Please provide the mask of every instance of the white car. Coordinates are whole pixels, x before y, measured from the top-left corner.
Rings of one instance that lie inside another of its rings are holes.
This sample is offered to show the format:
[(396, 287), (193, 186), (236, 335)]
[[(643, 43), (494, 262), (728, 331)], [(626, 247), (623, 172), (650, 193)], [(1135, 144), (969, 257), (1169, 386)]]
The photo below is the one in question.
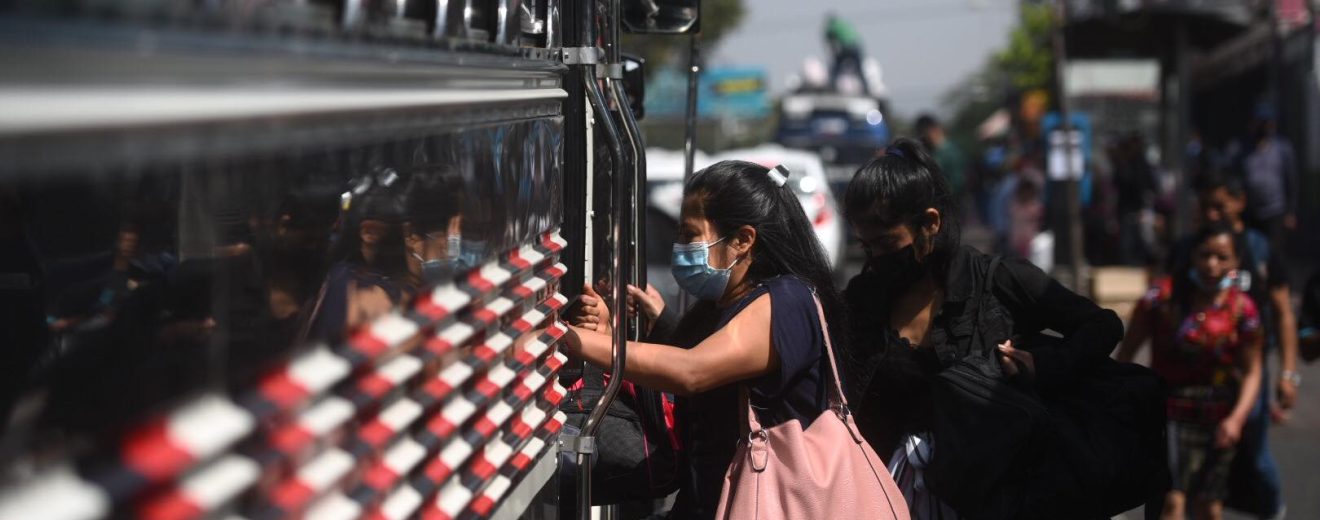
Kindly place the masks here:
[[(843, 260), (845, 237), (844, 224), (835, 198), (831, 190), (821, 158), (815, 153), (785, 148), (777, 145), (763, 145), (758, 147), (726, 151), (712, 156), (698, 153), (694, 166), (698, 170), (721, 160), (743, 160), (771, 167), (783, 164), (791, 173), (789, 184), (796, 194), (807, 216), (811, 221), (832, 268), (839, 269)], [(684, 157), (682, 152), (649, 148), (647, 152), (648, 169), (647, 182), (648, 222), (647, 245), (648, 267), (661, 262), (667, 272), (669, 248), (657, 249), (672, 242), (681, 207), (684, 169)], [(652, 220), (665, 220), (669, 221), (666, 226)], [(647, 276), (654, 283), (659, 280), (656, 276)], [(664, 234), (667, 226), (670, 233)]]
[(839, 269), (844, 258), (846, 231), (838, 203), (828, 181), (824, 163), (818, 153), (786, 148), (771, 143), (753, 148), (725, 151), (713, 157), (711, 162), (734, 159), (747, 161), (770, 167), (782, 165), (791, 172), (789, 184), (796, 194), (821, 243), (832, 268)]

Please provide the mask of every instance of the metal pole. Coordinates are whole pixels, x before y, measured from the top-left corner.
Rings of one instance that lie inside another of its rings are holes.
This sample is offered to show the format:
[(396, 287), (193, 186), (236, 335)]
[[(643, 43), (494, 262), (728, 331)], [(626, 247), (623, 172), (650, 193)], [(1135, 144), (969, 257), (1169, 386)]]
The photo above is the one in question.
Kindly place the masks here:
[[(640, 191), (643, 187), (645, 163), (641, 134), (622, 84), (623, 63), (619, 35), (620, 0), (610, 0), (606, 16), (607, 30), (604, 42), (606, 58), (605, 81), (609, 94), (619, 114), (631, 153), (627, 161), (618, 165), (614, 172), (616, 176), (629, 175), (633, 177), (632, 189), (628, 191), (628, 205), (615, 208), (621, 214), (627, 210), (631, 211), (625, 248), (621, 248), (623, 253), (634, 260), (632, 269), (626, 273), (616, 271), (616, 291), (621, 289), (624, 299), (627, 295), (626, 284), (632, 284), (645, 289), (644, 268), (640, 253)], [(630, 339), (640, 339), (641, 321), (639, 317), (627, 320), (628, 326), (625, 330), (630, 331)], [(627, 305), (615, 307), (620, 315), (624, 313)]]
[(700, 68), (699, 61), (699, 47), (696, 33), (689, 36), (689, 64), (685, 121), (685, 181), (694, 173), (695, 151), (698, 88)]
[[(696, 139), (696, 127), (698, 103), (700, 66), (698, 36), (692, 33), (689, 37), (689, 61), (685, 121), (685, 142), (684, 146), (685, 158), (684, 183), (690, 179), (694, 172), (695, 165)], [(685, 291), (681, 289), (678, 292), (678, 305), (680, 313), (689, 308), (692, 302), (692, 297)]]
[(1058, 107), (1064, 139), (1066, 182), (1066, 202), (1070, 265), (1073, 290), (1080, 293), (1085, 291), (1084, 259), (1080, 202), (1080, 180), (1081, 172), (1072, 171), (1074, 160), (1074, 154), (1080, 152), (1073, 146), (1071, 137), (1073, 129), (1066, 86), (1066, 46), (1064, 30), (1067, 21), (1066, 12), (1066, 0), (1055, 0), (1055, 22), (1051, 32), (1052, 46), (1055, 62), (1056, 83), (1058, 94)]
[[(611, 378), (598, 402), (586, 420), (576, 445), (580, 476), (578, 495), (579, 514), (583, 520), (589, 520), (591, 509), (591, 457), (594, 450), (594, 437), (607, 410), (614, 400), (623, 380), (627, 346), (626, 297), (626, 285), (621, 282), (628, 272), (628, 260), (625, 243), (630, 213), (628, 205), (633, 175), (623, 174), (623, 167), (626, 163), (619, 133), (612, 119), (593, 70), (585, 67), (582, 72), (588, 98), (595, 113), (599, 115), (598, 122), (605, 131), (607, 146), (613, 159), (613, 207), (615, 214), (612, 221), (614, 295), (612, 351)], [(617, 38), (618, 0), (612, 0), (609, 13), (604, 17), (609, 26), (607, 32), (611, 39), (607, 44), (607, 59), (618, 59)], [(589, 32), (591, 28), (584, 28), (584, 32)]]
[[(630, 255), (633, 260), (629, 283), (645, 290), (646, 286), (645, 255), (643, 247), (642, 235), (644, 212), (644, 202), (642, 198), (644, 191), (646, 172), (645, 146), (641, 132), (631, 108), (630, 101), (621, 81), (612, 78), (607, 80), (613, 100), (619, 112), (632, 154), (631, 160), (633, 179), (633, 186), (629, 194), (631, 200)], [(639, 340), (644, 327), (640, 311), (635, 318), (630, 319), (631, 340)]]

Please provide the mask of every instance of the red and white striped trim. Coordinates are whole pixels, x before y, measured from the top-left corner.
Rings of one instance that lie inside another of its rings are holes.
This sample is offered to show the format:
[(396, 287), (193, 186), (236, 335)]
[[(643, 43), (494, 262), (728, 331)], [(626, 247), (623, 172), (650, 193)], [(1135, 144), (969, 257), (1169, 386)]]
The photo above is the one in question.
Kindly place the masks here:
[(441, 371), (423, 386), (423, 391), (435, 400), (443, 400), (469, 380), (475, 372), (475, 368), (464, 362), (459, 361), (452, 363)]
[(466, 305), (471, 302), (471, 296), (454, 285), (450, 283), (435, 288), (430, 294), (418, 299), (415, 308), (417, 312), (433, 320), (439, 321), (455, 314)]
[(488, 371), (485, 377), (476, 384), (475, 390), (484, 397), (488, 399), (492, 399), (501, 392), (518, 377), (518, 372), (506, 365), (501, 364), (495, 366)]
[(558, 231), (554, 231), (543, 236), (540, 245), (546, 249), (551, 253), (556, 253), (560, 252), (567, 247), (568, 243), (559, 233)]
[(411, 486), (404, 485), (396, 489), (384, 500), (379, 508), (372, 514), (367, 516), (368, 520), (405, 520), (409, 518), (421, 507), (425, 500), (421, 493)]
[(534, 276), (529, 278), (521, 284), (512, 290), (513, 294), (519, 298), (524, 299), (533, 298), (535, 295), (544, 290), (549, 286), (549, 282), (544, 278), (538, 276)]
[(91, 520), (109, 517), (112, 507), (111, 497), (102, 489), (80, 478), (71, 465), (61, 465), (48, 469), (34, 477), (25, 479), (17, 485), (0, 490), (0, 519), (85, 520)]
[(475, 451), (474, 447), (465, 440), (460, 437), (454, 439), (442, 449), (438, 456), (429, 463), (424, 471), (424, 476), (434, 482), (444, 482), (455, 474), (458, 468), (462, 466)]
[(494, 508), (504, 496), (512, 487), (512, 480), (502, 475), (497, 475), (480, 493), (470, 504), (467, 509), (471, 513), (480, 518), (488, 517), (493, 512)]
[(147, 423), (130, 434), (121, 447), (121, 458), (128, 467), (153, 482), (173, 478), (197, 462), (212, 458), (227, 449), (254, 429), (256, 420), (247, 412), (217, 394), (205, 394), (184, 405), (162, 418)]
[(442, 356), (446, 354), (455, 347), (461, 345), (470, 339), (475, 334), (475, 329), (469, 324), (462, 322), (455, 322), (446, 327), (437, 334), (426, 341), (425, 346), (428, 353), (434, 356)]
[(467, 506), (473, 498), (473, 493), (463, 485), (460, 479), (455, 478), (448, 481), (441, 489), (437, 495), (432, 507), (424, 511), (421, 516), (422, 520), (451, 520), (457, 517)]
[(459, 395), (446, 405), (442, 409), (427, 425), (427, 431), (442, 441), (452, 437), (459, 427), (467, 420), (474, 415), (478, 407), (465, 397)]
[(562, 278), (567, 272), (567, 267), (561, 263), (556, 263), (545, 270), (544, 274), (556, 280)]
[(334, 442), (333, 434), (342, 430), (348, 421), (357, 412), (352, 403), (345, 399), (335, 396), (328, 396), (299, 414), (293, 422), (277, 429), (270, 434), (269, 441), (271, 446), (297, 463), (309, 448), (320, 442)]
[(507, 259), (508, 263), (520, 270), (530, 270), (547, 257), (547, 255), (538, 250), (534, 245), (525, 245), (510, 252)]
[(566, 414), (557, 410), (546, 423), (542, 425), (541, 432), (538, 432), (538, 437), (542, 435), (547, 437), (557, 434), (567, 422), (568, 419)]
[(235, 455), (228, 455), (189, 475), (171, 489), (148, 498), (137, 509), (139, 517), (145, 520), (186, 520), (202, 517), (217, 510), (228, 503), (256, 482), (260, 474), (260, 468), (254, 461)]
[(514, 453), (514, 448), (505, 443), (501, 438), (497, 437), (490, 441), (472, 461), (465, 473), (478, 480), (485, 481), (495, 476), (504, 464)]
[(391, 393), (402, 388), (406, 383), (421, 372), (423, 365), (422, 360), (414, 356), (405, 354), (393, 358), (381, 365), (371, 372), (364, 375), (354, 383), (354, 387), (368, 397), (374, 400), (378, 400)]
[(426, 448), (411, 438), (405, 436), (397, 441), (385, 451), (381, 458), (367, 469), (363, 476), (363, 484), (383, 493), (391, 489), (406, 475), (421, 464), (428, 454)]
[(274, 504), (280, 507), (286, 515), (292, 516), (306, 508), (311, 502), (335, 488), (354, 468), (356, 461), (351, 454), (337, 448), (326, 451), (298, 470), (294, 477), (281, 483), (272, 493), (271, 498)]
[(478, 419), (471, 429), (477, 433), (484, 439), (488, 439), (494, 436), (499, 429), (504, 425), (516, 410), (509, 403), (502, 401), (498, 401), (490, 407), (485, 415)]
[(550, 342), (545, 341), (539, 336), (527, 341), (518, 355), (516, 361), (521, 364), (527, 366), (532, 366), (549, 350), (551, 346)]
[(258, 391), (261, 397), (283, 410), (292, 410), (310, 398), (318, 396), (349, 375), (353, 365), (323, 345), (319, 345), (295, 357), (282, 369), (267, 375), (258, 385)]
[(514, 456), (509, 459), (501, 470), (501, 474), (508, 476), (512, 476), (520, 474), (526, 471), (547, 446), (547, 442), (537, 437), (532, 437)]
[(434, 400), (442, 400), (446, 398), (467, 381), (476, 372), (472, 366), (460, 361), (449, 365), (423, 386), (422, 391)]
[(369, 326), (353, 335), (348, 341), (349, 345), (354, 351), (368, 359), (374, 360), (382, 358), (401, 348), (406, 341), (416, 336), (420, 328), (417, 323), (397, 313), (390, 313), (374, 320)]
[(489, 326), (497, 322), (501, 319), (517, 306), (518, 302), (504, 296), (500, 296), (485, 306), (476, 310), (473, 314), (473, 318), (483, 325)]
[(319, 520), (355, 520), (362, 517), (363, 510), (362, 506), (342, 493), (333, 493), (319, 500), (308, 509), (305, 518)]
[(500, 266), (499, 262), (489, 262), (486, 264), (469, 274), (467, 278), (467, 284), (474, 289), (483, 294), (487, 294), (498, 289), (511, 279), (513, 274), (507, 270)]
[(525, 440), (532, 437), (549, 415), (546, 411), (537, 406), (529, 406), (519, 415), (509, 427), (509, 433), (520, 440)]
[(503, 333), (499, 333), (489, 338), (484, 342), (474, 348), (473, 355), (484, 364), (491, 364), (508, 350), (513, 343), (514, 339)]
[(358, 434), (358, 438), (365, 442), (374, 450), (381, 449), (403, 432), (402, 431), (422, 416), (424, 410), (420, 404), (409, 398), (403, 397), (382, 410), (377, 417), (362, 427)]

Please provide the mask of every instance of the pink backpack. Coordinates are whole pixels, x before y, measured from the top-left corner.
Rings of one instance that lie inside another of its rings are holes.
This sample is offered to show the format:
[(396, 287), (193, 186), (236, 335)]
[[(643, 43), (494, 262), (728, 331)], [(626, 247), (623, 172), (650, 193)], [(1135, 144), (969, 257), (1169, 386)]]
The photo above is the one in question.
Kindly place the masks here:
[(863, 438), (855, 426), (842, 391), (823, 309), (817, 298), (816, 304), (833, 378), (829, 409), (821, 413), (805, 431), (797, 419), (769, 428), (761, 427), (744, 386), (739, 402), (746, 410), (745, 438), (741, 439), (726, 477), (715, 518), (725, 520), (799, 520), (828, 519), (908, 520), (909, 512), (903, 496), (881, 460)]

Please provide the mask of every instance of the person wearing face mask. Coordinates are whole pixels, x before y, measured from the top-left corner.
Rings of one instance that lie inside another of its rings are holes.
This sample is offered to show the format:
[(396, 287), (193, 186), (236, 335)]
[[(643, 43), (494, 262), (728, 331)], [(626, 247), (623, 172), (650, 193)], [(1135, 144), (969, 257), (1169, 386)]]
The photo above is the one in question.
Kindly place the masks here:
[(1167, 277), (1158, 280), (1138, 303), (1117, 358), (1129, 362), (1149, 338), (1152, 350), (1152, 367), (1169, 385), (1166, 407), (1168, 417), (1169, 463), (1174, 485), (1166, 497), (1163, 518), (1182, 519), (1190, 504), (1196, 518), (1217, 519), (1222, 517), (1222, 502), (1227, 493), (1228, 477), (1239, 439), (1257, 398), (1262, 379), (1261, 356), (1263, 333), (1257, 306), (1238, 282), (1240, 253), (1246, 247), (1230, 225), (1221, 223), (1208, 225), (1193, 236), (1191, 256)]
[[(629, 342), (625, 375), (632, 383), (678, 395), (675, 413), (685, 458), (680, 469), (679, 495), (669, 518), (712, 519), (739, 437), (739, 388), (745, 388), (762, 424), (766, 428), (796, 419), (805, 428), (828, 407), (826, 390), (831, 383), (822, 329), (814, 296), (820, 298), (834, 345), (843, 339), (842, 302), (833, 286), (828, 261), (796, 196), (785, 184), (790, 173), (782, 168), (770, 169), (743, 161), (723, 161), (694, 174), (685, 186), (679, 235), (673, 247), (673, 274), (680, 286), (699, 300), (686, 312), (666, 344)], [(569, 317), (575, 324), (564, 345), (569, 354), (606, 369), (612, 360), (608, 312), (599, 298), (592, 298), (596, 308), (590, 320)]]
[[(845, 194), (845, 216), (868, 258), (867, 265), (849, 283), (844, 295), (853, 329), (848, 349), (841, 353), (846, 389), (862, 434), (886, 461), (906, 499), (913, 518), (957, 519), (963, 516), (938, 498), (925, 484), (924, 471), (940, 441), (931, 434), (934, 403), (932, 388), (937, 374), (973, 352), (993, 352), (1007, 377), (1044, 394), (1092, 364), (1105, 360), (1123, 333), (1118, 315), (1067, 289), (1025, 260), (1005, 258), (998, 261), (968, 246), (960, 246), (958, 225), (949, 186), (933, 160), (919, 142), (901, 137), (856, 173)], [(1048, 328), (1064, 337), (1049, 348), (1029, 349), (1013, 339), (1035, 335)], [(979, 309), (1000, 320), (979, 324), (980, 333), (973, 335)], [(997, 266), (989, 287), (982, 288), (992, 266)]]

